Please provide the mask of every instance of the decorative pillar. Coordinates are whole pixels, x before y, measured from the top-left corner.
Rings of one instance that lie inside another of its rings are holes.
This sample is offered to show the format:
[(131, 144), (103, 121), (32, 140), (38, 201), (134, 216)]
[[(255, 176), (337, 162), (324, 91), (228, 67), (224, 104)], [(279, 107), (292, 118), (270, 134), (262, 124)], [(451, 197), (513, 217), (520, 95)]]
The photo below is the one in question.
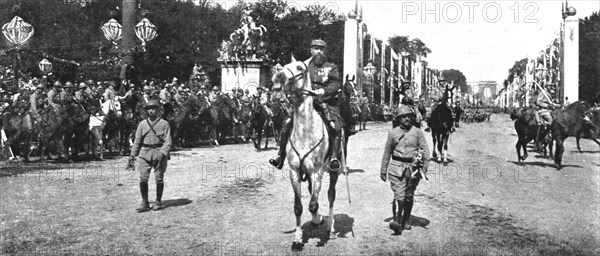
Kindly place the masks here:
[(133, 64), (134, 60), (135, 34), (134, 27), (136, 24), (135, 20), (136, 4), (136, 0), (123, 0), (122, 3), (123, 7), (122, 18), (123, 34), (121, 46), (122, 51), (123, 55), (123, 63), (129, 65)]
[(357, 15), (354, 10), (353, 10), (348, 13), (348, 18), (345, 22), (344, 45), (343, 71), (344, 73), (343, 77), (349, 76), (350, 78), (354, 77), (358, 77), (357, 71), (358, 67), (357, 59), (358, 60), (357, 52), (358, 44), (358, 26)]
[(577, 17), (575, 17), (576, 11), (574, 7), (567, 7), (567, 11), (563, 14), (564, 22), (563, 38), (564, 42), (563, 70), (564, 76), (564, 95), (562, 101), (563, 103), (568, 96), (570, 102), (574, 102), (579, 100), (579, 21)]

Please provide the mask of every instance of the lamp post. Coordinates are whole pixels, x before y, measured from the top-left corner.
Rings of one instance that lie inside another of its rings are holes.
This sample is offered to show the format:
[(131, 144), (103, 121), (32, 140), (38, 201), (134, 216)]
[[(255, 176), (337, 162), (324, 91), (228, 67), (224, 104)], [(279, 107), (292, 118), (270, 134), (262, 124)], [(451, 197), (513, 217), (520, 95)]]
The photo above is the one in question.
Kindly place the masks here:
[(13, 82), (13, 86), (18, 86), (19, 66), (18, 59), (20, 59), (19, 50), (23, 48), (34, 33), (34, 29), (32, 25), (26, 22), (19, 16), (15, 16), (11, 21), (7, 23), (2, 26), (2, 32), (4, 36), (7, 40), (7, 46), (14, 50), (13, 68), (14, 72)]
[[(363, 73), (365, 77), (368, 82), (367, 84), (368, 84), (370, 88), (369, 92), (370, 91), (368, 98), (369, 98), (369, 102), (372, 102), (373, 98), (373, 93), (374, 95), (373, 88), (374, 87), (373, 85), (374, 75), (376, 70), (375, 65), (374, 67), (371, 61), (363, 68)], [(361, 94), (362, 96), (362, 91)]]
[[(138, 23), (135, 26), (135, 9), (136, 7), (135, 0), (123, 0), (122, 4), (123, 6), (122, 20), (124, 25), (119, 24), (114, 18), (110, 20), (101, 27), (102, 30), (106, 39), (114, 44), (116, 49), (119, 49), (117, 42), (122, 39), (121, 44), (121, 51), (123, 63), (125, 65), (132, 65), (134, 61), (135, 48), (134, 33), (142, 42), (143, 52), (146, 52), (146, 43), (156, 38), (157, 34), (156, 30), (156, 26), (145, 17)], [(141, 15), (145, 16), (146, 12)]]
[(39, 68), (42, 73), (47, 74), (51, 72), (53, 67), (51, 62), (46, 59), (43, 59), (38, 65)]

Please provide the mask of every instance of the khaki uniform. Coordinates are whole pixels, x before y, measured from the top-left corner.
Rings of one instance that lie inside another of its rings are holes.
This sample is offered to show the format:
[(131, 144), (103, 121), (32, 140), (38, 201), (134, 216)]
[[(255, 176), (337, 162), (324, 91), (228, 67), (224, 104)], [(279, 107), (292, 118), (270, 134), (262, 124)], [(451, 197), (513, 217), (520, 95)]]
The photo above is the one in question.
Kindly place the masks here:
[(58, 110), (61, 106), (63, 103), (59, 94), (55, 89), (53, 89), (49, 91), (47, 95), (48, 97), (48, 104), (54, 108), (54, 110)]
[(536, 116), (538, 123), (540, 123), (539, 117), (541, 117), (549, 126), (553, 121), (553, 119), (550, 112), (549, 107), (550, 106), (554, 104), (548, 100), (543, 93), (544, 92), (540, 92), (537, 97), (536, 104), (539, 108), (538, 113), (537, 111), (538, 116)]
[(105, 102), (111, 99), (115, 99), (116, 95), (116, 92), (110, 87), (105, 90), (103, 95), (104, 99), (104, 103)]
[[(163, 183), (164, 172), (166, 171), (167, 165), (167, 161), (169, 157), (169, 151), (172, 144), (169, 123), (163, 119), (159, 118), (155, 122), (146, 119), (139, 124), (136, 131), (135, 139), (130, 156), (137, 156), (136, 163), (136, 167), (140, 174), (140, 182), (148, 182), (151, 169), (154, 169), (155, 175), (155, 179), (157, 183)], [(152, 132), (149, 123), (153, 126), (153, 128), (156, 133)]]
[(422, 153), (424, 162), (426, 165), (429, 158), (429, 152), (427, 143), (424, 134), (420, 129), (413, 126), (407, 131), (398, 126), (389, 132), (384, 150), (380, 172), (383, 174), (387, 173), (389, 177), (390, 182), (394, 195), (394, 200), (403, 200), (407, 197), (413, 197), (414, 193), (419, 182), (420, 178), (411, 176), (413, 169), (413, 159), (420, 150)]

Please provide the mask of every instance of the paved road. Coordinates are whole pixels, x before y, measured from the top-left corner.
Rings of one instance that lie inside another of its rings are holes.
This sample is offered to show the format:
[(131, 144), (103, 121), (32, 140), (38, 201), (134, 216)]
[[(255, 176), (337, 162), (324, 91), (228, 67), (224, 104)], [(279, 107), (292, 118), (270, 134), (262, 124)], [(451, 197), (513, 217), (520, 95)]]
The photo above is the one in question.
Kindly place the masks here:
[[(572, 254), (600, 255), (599, 178), (600, 152), (597, 146), (589, 141), (582, 141), (583, 153), (576, 152), (574, 138), (567, 139), (564, 160), (565, 168), (559, 171), (553, 169), (551, 160), (531, 153), (524, 166), (516, 164), (515, 145), (517, 138), (510, 120), (507, 115), (493, 115), (490, 122), (464, 124), (450, 137), (449, 166), (433, 164), (429, 173), (430, 182), (418, 186), (411, 224), (417, 226), (401, 236), (393, 236), (387, 225), (392, 216), (390, 203), (393, 196), (388, 184), (378, 179), (382, 150), (390, 123), (369, 124), (368, 129), (352, 137), (349, 143), (350, 182), (352, 203), (348, 203), (345, 179), (341, 177), (338, 187), (335, 214), (337, 237), (331, 240), (323, 239), (324, 229), (305, 226), (309, 239), (302, 255), (340, 255), (373, 254), (386, 255), (400, 252), (410, 255), (524, 255)], [(149, 254), (153, 253), (223, 255), (289, 255), (295, 222), (293, 211), (293, 195), (287, 173), (269, 167), (267, 160), (276, 153), (275, 148), (257, 153), (251, 144), (190, 149), (175, 152), (169, 164), (164, 198), (169, 206), (162, 211), (138, 214), (133, 211), (139, 202), (136, 174), (123, 171), (126, 159), (63, 165), (52, 164), (36, 165), (3, 164), (0, 182), (0, 232), (3, 253), (42, 252), (53, 254), (83, 253), (96, 254)], [(309, 220), (307, 189), (303, 185), (304, 222)], [(327, 214), (326, 193), (321, 192), (321, 214)], [(151, 185), (150, 194), (153, 199), (154, 189)]]

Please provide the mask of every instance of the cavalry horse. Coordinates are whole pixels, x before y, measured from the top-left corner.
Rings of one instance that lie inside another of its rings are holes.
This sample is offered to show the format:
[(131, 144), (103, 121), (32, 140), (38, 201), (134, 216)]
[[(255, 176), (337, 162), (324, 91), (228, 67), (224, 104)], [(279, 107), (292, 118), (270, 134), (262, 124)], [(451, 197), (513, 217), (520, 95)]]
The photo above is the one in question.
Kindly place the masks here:
[(355, 78), (353, 75), (352, 79), (349, 79), (349, 75), (346, 75), (345, 82), (342, 87), (342, 91), (340, 99), (340, 114), (343, 119), (345, 124), (346, 134), (351, 134), (351, 132), (355, 131), (355, 127), (359, 121), (360, 113), (360, 109), (359, 105), (355, 102), (350, 101), (354, 98), (356, 100), (357, 93), (355, 89)]
[[(528, 109), (523, 109), (518, 113), (511, 113), (511, 119), (515, 121), (514, 126), (518, 136), (517, 142), (515, 146), (517, 151), (518, 162), (520, 163), (525, 160), (528, 156), (527, 148), (527, 144), (538, 136), (540, 138), (545, 138), (548, 133), (548, 129), (538, 129), (539, 125), (537, 123), (535, 117), (535, 109), (532, 108)], [(523, 154), (521, 154), (521, 149), (523, 150)]]
[[(553, 112), (555, 118), (550, 128), (551, 130), (552, 140), (556, 142), (556, 149), (554, 157), (555, 166), (559, 171), (562, 167), (562, 157), (564, 150), (564, 146), (563, 144), (565, 139), (570, 136), (579, 137), (587, 132), (593, 134), (600, 130), (600, 118), (597, 117), (598, 113), (590, 110), (590, 106), (586, 103), (581, 101), (577, 101), (568, 106), (564, 110), (560, 110)], [(593, 119), (589, 119), (591, 114)], [(599, 141), (593, 140), (597, 143)]]
[(197, 124), (199, 128), (205, 127), (208, 131), (210, 139), (210, 143), (215, 145), (219, 145), (217, 138), (217, 133), (216, 129), (218, 122), (219, 118), (218, 113), (216, 108), (211, 105), (207, 97), (203, 95), (199, 95), (198, 99), (200, 104), (198, 112)]
[(269, 125), (267, 115), (263, 107), (260, 102), (260, 98), (254, 97), (252, 101), (252, 113), (250, 119), (251, 126), (251, 130), (256, 133), (256, 137), (252, 136), (252, 138), (254, 145), (257, 150), (261, 150), (262, 136), (265, 135), (265, 144), (264, 149), (268, 149), (268, 142), (269, 136), (268, 138), (269, 130), (268, 132)]
[(437, 159), (438, 162), (448, 163), (447, 154), (449, 137), (454, 123), (452, 112), (448, 105), (446, 100), (442, 100), (442, 102), (432, 110), (431, 116), (428, 125), (431, 129), (432, 138), (433, 140), (432, 157)]
[[(323, 177), (328, 170), (328, 164), (331, 157), (328, 153), (330, 145), (330, 137), (327, 125), (314, 107), (314, 100), (316, 95), (312, 91), (307, 64), (292, 58), (292, 62), (284, 66), (282, 70), (274, 74), (273, 79), (274, 83), (282, 84), (287, 95), (291, 95), (290, 100), (293, 119), (292, 128), (286, 148), (288, 165), (290, 170), (290, 178), (294, 193), (294, 211), (296, 219), (295, 237), (292, 244), (292, 250), (303, 250), (303, 231), (301, 225), (301, 217), (303, 210), (301, 199), (301, 181), (308, 181), (308, 189), (311, 196), (309, 207), (312, 217), (310, 222), (314, 225), (319, 225), (325, 223), (325, 218), (318, 213), (319, 206), (318, 199), (322, 184)], [(334, 219), (333, 209), (336, 193), (335, 187), (339, 174), (335, 169), (329, 172), (330, 179), (328, 192), (329, 206), (329, 217), (331, 224), (328, 228), (329, 236), (333, 235)], [(345, 169), (345, 158), (339, 158), (342, 165), (341, 170)]]

